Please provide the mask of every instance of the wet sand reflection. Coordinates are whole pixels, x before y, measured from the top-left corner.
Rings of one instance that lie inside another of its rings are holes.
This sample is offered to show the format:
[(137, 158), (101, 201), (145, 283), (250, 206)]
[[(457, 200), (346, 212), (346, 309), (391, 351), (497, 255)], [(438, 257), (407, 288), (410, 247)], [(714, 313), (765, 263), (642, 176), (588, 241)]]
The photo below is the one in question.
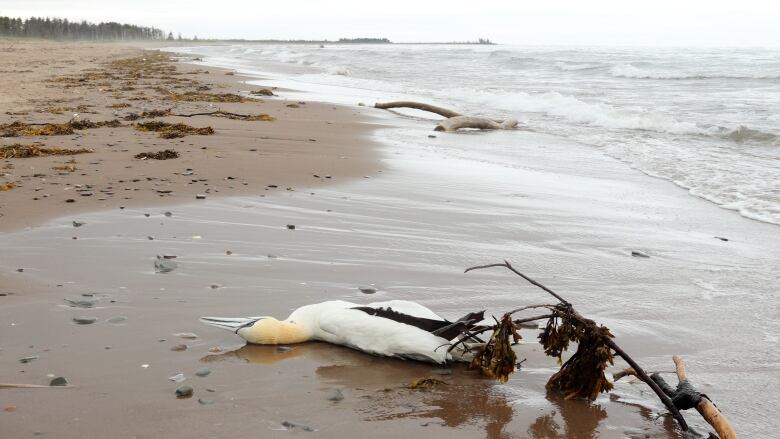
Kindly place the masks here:
[[(202, 361), (223, 361), (238, 360), (261, 365), (271, 365), (288, 360), (302, 360), (314, 363), (314, 369), (320, 383), (328, 387), (338, 387), (346, 389), (356, 397), (353, 410), (362, 420), (376, 422), (406, 420), (418, 421), (421, 426), (438, 426), (481, 431), (488, 439), (505, 439), (513, 437), (590, 439), (598, 437), (608, 413), (600, 404), (580, 400), (568, 401), (553, 395), (546, 395), (542, 392), (529, 405), (525, 398), (518, 399), (505, 392), (507, 388), (485, 379), (461, 364), (445, 369), (433, 365), (371, 356), (342, 347), (313, 342), (290, 346), (290, 350), (273, 346), (246, 345), (236, 350), (204, 357)], [(421, 377), (437, 378), (445, 383), (426, 390), (413, 390), (407, 387), (410, 382)], [(653, 414), (646, 409), (642, 416), (648, 418)]]

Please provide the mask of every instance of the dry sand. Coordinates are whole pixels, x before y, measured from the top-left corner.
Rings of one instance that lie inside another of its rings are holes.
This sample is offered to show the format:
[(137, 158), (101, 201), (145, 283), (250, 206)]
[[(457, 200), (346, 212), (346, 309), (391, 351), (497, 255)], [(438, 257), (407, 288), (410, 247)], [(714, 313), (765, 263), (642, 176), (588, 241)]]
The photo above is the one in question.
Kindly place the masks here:
[[(243, 194), (262, 194), (277, 190), (292, 190), (299, 185), (314, 186), (362, 176), (380, 169), (375, 150), (367, 139), (370, 127), (364, 118), (356, 117), (356, 110), (325, 104), (290, 101), (284, 98), (284, 91), (276, 91), (277, 96), (240, 103), (212, 102), (177, 102), (166, 100), (157, 87), (181, 93), (208, 86), (207, 94), (231, 93), (244, 95), (263, 88), (245, 84), (242, 78), (224, 70), (202, 68), (190, 64), (176, 63), (176, 73), (151, 72), (142, 68), (138, 78), (129, 77), (127, 69), (117, 69), (105, 64), (112, 61), (144, 56), (141, 48), (112, 44), (63, 44), (35, 41), (2, 40), (0, 44), (3, 59), (0, 86), (0, 124), (21, 121), (27, 123), (66, 123), (70, 120), (106, 121), (117, 119), (127, 127), (76, 130), (73, 135), (9, 137), (0, 138), (0, 147), (17, 144), (42, 144), (50, 148), (87, 148), (95, 151), (87, 154), (3, 160), (0, 164), (0, 184), (15, 183), (17, 188), (0, 193), (0, 231), (19, 230), (65, 214), (135, 206), (166, 205), (192, 201), (198, 193), (210, 197)], [(181, 138), (163, 139), (153, 132), (136, 131), (130, 124), (152, 120), (214, 128), (215, 135), (192, 135)], [(127, 121), (122, 118), (131, 113), (172, 108), (177, 115), (222, 110), (239, 114), (267, 114), (276, 119), (271, 122), (235, 120), (214, 116), (168, 117)], [(166, 149), (178, 151), (180, 158), (163, 161), (134, 159), (136, 154)], [(76, 171), (51, 169), (73, 165)], [(111, 73), (111, 78), (89, 75)]]
[[(86, 291), (79, 285), (86, 279), (53, 280), (30, 271), (0, 274), (0, 382), (47, 385), (53, 376), (66, 376), (72, 388), (0, 389), (0, 430), (3, 438), (46, 437), (69, 438), (101, 437), (122, 438), (215, 438), (304, 436), (427, 437), (431, 438), (590, 437), (604, 434), (605, 409), (587, 402), (538, 397), (554, 364), (531, 345), (522, 354), (545, 374), (516, 374), (517, 387), (537, 396), (527, 398), (520, 410), (500, 386), (460, 367), (442, 371), (437, 366), (371, 357), (348, 349), (311, 342), (281, 353), (276, 347), (246, 346), (232, 334), (201, 326), (195, 318), (219, 308), (250, 314), (258, 311), (241, 307), (255, 293), (250, 287), (227, 296), (209, 288), (189, 288), (212, 281), (195, 270), (182, 277), (134, 275), (141, 288)], [(215, 135), (168, 140), (127, 127), (82, 130), (77, 135), (2, 139), (2, 144), (44, 142), (48, 146), (95, 149), (94, 153), (75, 156), (77, 171), (63, 174), (50, 170), (71, 157), (8, 159), (2, 182), (13, 181), (20, 186), (0, 194), (0, 231), (15, 231), (56, 217), (95, 210), (155, 206), (153, 220), (166, 221), (161, 213), (173, 203), (194, 201), (195, 194), (208, 192), (208, 197), (231, 195), (262, 195), (300, 186), (309, 187), (373, 173), (382, 168), (367, 137), (371, 126), (352, 109), (309, 103), (290, 108), (281, 89), (278, 97), (245, 103), (214, 103), (218, 108), (238, 113), (268, 113), (277, 119), (271, 123), (206, 117), (164, 119), (215, 128)], [(48, 107), (89, 105), (78, 117), (100, 122), (147, 109), (171, 107), (151, 89), (164, 78), (110, 81), (67, 88), (45, 81), (53, 76), (78, 75), (107, 61), (139, 56), (139, 49), (127, 46), (4, 41), (2, 113), (28, 112), (23, 115), (3, 114), (3, 121), (66, 122), (71, 115), (35, 112)], [(671, 418), (656, 419), (652, 410), (630, 403), (610, 404), (609, 425), (622, 426), (609, 437), (679, 437)], [(178, 71), (221, 93), (259, 89), (236, 82), (241, 79), (217, 70), (177, 64)], [(277, 315), (314, 298), (279, 294), (262, 311)], [(182, 157), (168, 161), (136, 160), (134, 154), (167, 148), (176, 149)], [(167, 378), (182, 372), (196, 392), (192, 398), (180, 400), (173, 395), (178, 385)], [(428, 391), (410, 390), (406, 385), (419, 377), (433, 377), (446, 382)], [(306, 275), (289, 269), (256, 281), (265, 284)], [(176, 111), (194, 112), (212, 108), (207, 102), (176, 105)], [(96, 301), (89, 310), (67, 305), (65, 298)], [(93, 325), (77, 325), (71, 320), (82, 315), (99, 318)], [(393, 282), (380, 270), (372, 274), (378, 282)], [(204, 366), (213, 372), (203, 379), (193, 373)], [(95, 277), (111, 276), (93, 261)], [(195, 331), (200, 335), (192, 340), (174, 334)], [(108, 106), (125, 102), (132, 107), (115, 109)], [(78, 195), (86, 188), (92, 196)], [(105, 91), (125, 87), (135, 90)]]

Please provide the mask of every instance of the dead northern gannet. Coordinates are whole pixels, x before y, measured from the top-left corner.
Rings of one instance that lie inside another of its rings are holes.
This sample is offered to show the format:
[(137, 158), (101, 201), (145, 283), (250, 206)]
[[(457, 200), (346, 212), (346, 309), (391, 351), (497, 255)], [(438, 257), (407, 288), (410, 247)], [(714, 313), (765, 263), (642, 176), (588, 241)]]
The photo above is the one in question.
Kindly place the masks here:
[(454, 322), (447, 321), (422, 305), (409, 301), (393, 300), (362, 305), (345, 301), (330, 301), (304, 306), (297, 309), (283, 322), (268, 316), (240, 318), (202, 317), (201, 322), (234, 332), (248, 342), (255, 344), (290, 344), (316, 340), (346, 346), (371, 354), (438, 363), (449, 361), (469, 361), (470, 357), (461, 349), (448, 350), (451, 341), (459, 336), (464, 328), (472, 328), (483, 319), (483, 312), (469, 314)]

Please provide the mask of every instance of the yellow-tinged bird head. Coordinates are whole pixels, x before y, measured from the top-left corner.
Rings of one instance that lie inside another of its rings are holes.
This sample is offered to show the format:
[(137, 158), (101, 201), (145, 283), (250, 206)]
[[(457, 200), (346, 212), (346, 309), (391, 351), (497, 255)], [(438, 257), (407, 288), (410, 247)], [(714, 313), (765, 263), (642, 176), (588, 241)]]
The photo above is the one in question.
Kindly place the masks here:
[(304, 342), (310, 340), (311, 334), (301, 325), (294, 322), (284, 321), (280, 321), (272, 317), (260, 318), (252, 324), (238, 329), (236, 333), (248, 342), (255, 344), (291, 344)]

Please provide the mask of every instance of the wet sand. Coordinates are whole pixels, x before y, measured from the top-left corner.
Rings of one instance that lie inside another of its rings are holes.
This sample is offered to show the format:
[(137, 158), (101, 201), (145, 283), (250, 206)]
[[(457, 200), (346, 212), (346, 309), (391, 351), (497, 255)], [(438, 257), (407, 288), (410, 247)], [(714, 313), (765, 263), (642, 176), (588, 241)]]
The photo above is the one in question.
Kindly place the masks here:
[[(151, 196), (121, 210), (63, 212), (31, 230), (0, 234), (0, 372), (0, 382), (47, 384), (52, 376), (66, 376), (73, 388), (0, 389), (0, 414), (3, 437), (30, 437), (37, 433), (58, 437), (258, 437), (307, 436), (546, 438), (677, 438), (683, 436), (645, 386), (622, 382), (595, 402), (567, 401), (546, 393), (543, 385), (558, 365), (540, 353), (533, 330), (522, 330), (526, 343), (517, 349), (524, 367), (505, 385), (482, 379), (459, 365), (445, 371), (433, 365), (378, 358), (318, 342), (294, 346), (286, 353), (272, 347), (246, 346), (233, 334), (197, 322), (201, 315), (239, 316), (264, 314), (283, 317), (299, 305), (337, 298), (362, 302), (395, 299), (417, 300), (451, 319), (475, 308), (497, 313), (517, 305), (546, 300), (546, 296), (504, 272), (461, 273), (466, 266), (507, 258), (578, 305), (580, 311), (611, 327), (621, 345), (651, 370), (669, 370), (673, 353), (690, 359), (689, 372), (744, 431), (765, 432), (766, 406), (746, 404), (745, 393), (756, 392), (775, 373), (771, 338), (757, 342), (758, 349), (748, 349), (738, 341), (765, 328), (768, 338), (778, 331), (766, 324), (776, 313), (775, 300), (768, 296), (769, 305), (757, 311), (753, 305), (776, 280), (777, 241), (772, 225), (758, 225), (684, 194), (613, 161), (598, 161), (590, 152), (524, 132), (428, 138), (429, 128), (395, 119), (408, 130), (402, 135), (388, 134), (380, 155), (364, 157), (371, 166), (343, 174), (333, 183), (303, 175), (294, 191), (264, 191), (265, 184), (244, 187), (239, 196), (168, 205), (174, 199)], [(510, 169), (459, 163), (452, 154), (473, 149), (474, 142), (504, 142), (523, 157), (523, 167)], [(372, 146), (367, 126), (389, 123), (381, 114), (367, 109), (367, 121), (353, 118), (351, 108), (340, 110)], [(169, 273), (155, 273), (153, 263), (157, 254), (175, 254), (180, 267)], [(175, 399), (174, 390), (180, 385), (168, 379), (181, 372), (195, 391), (191, 399)], [(428, 376), (447, 382), (428, 391), (407, 389), (410, 381)], [(71, 307), (66, 299), (95, 301), (91, 308)], [(195, 142), (219, 139), (218, 135), (183, 138)], [(94, 324), (75, 325), (78, 317), (96, 317)], [(634, 248), (650, 254), (649, 259), (630, 257)], [(363, 295), (358, 287), (376, 287), (376, 295)], [(194, 372), (205, 366), (212, 372), (201, 379)], [(687, 415), (692, 426), (703, 427), (695, 414)], [(713, 238), (714, 234), (730, 237), (728, 244)], [(754, 372), (748, 377), (736, 362)], [(270, 170), (286, 176), (286, 168)], [(39, 356), (26, 364), (20, 358)]]

